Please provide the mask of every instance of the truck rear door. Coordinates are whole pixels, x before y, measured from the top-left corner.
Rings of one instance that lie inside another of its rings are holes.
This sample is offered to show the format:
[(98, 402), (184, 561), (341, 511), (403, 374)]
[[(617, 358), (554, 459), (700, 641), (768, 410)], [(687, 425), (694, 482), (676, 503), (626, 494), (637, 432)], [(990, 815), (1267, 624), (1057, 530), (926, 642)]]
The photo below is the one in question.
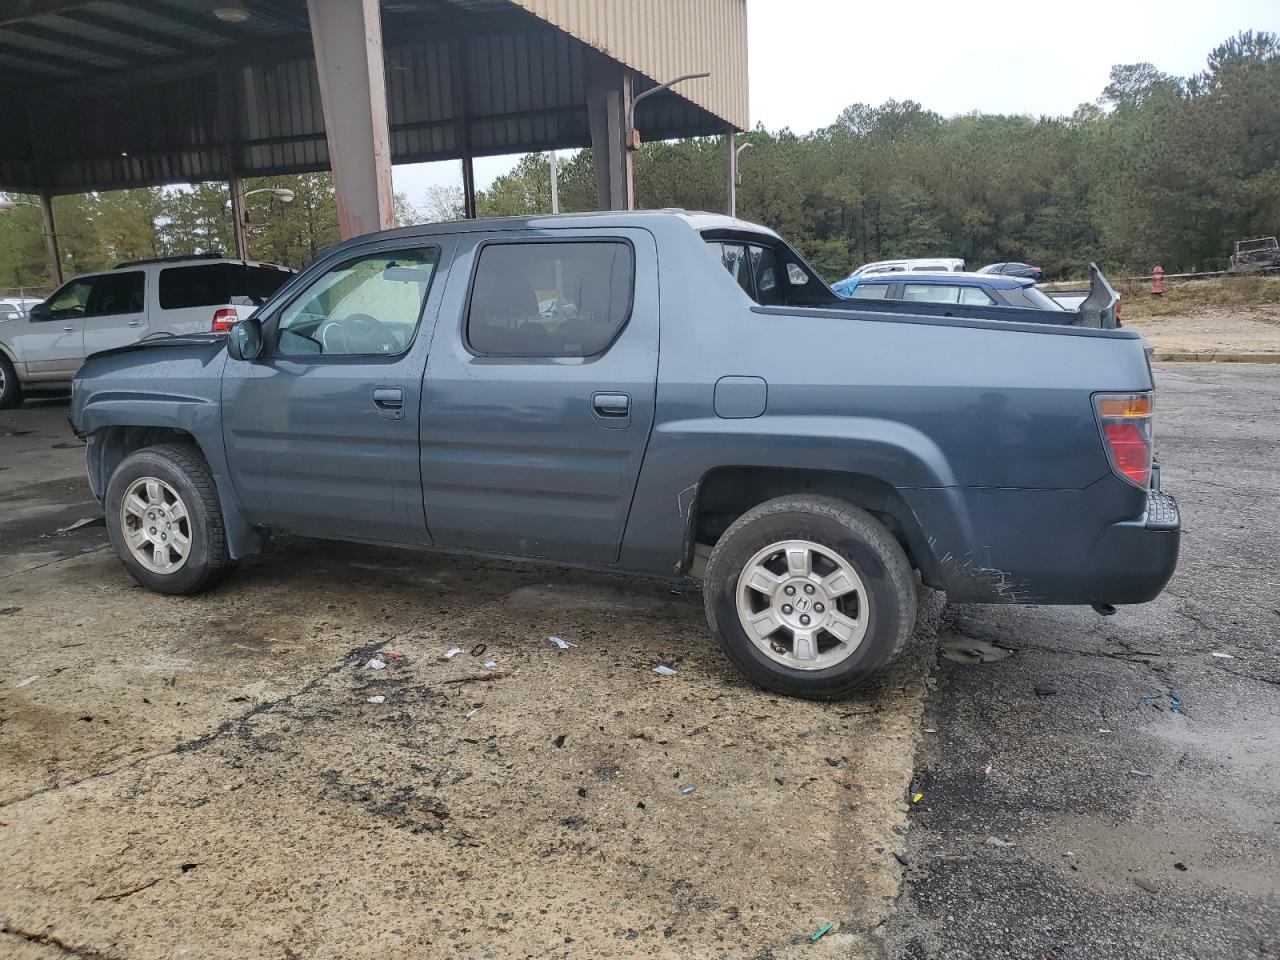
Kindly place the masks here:
[(450, 283), (425, 375), (421, 421), (421, 466), (427, 524), (436, 545), (595, 564), (615, 562), (654, 416), (658, 357), (659, 310), (656, 246), (644, 229), (571, 229), (504, 234), (500, 232), (468, 234), (460, 243), (454, 277), (471, 277), (468, 284)]

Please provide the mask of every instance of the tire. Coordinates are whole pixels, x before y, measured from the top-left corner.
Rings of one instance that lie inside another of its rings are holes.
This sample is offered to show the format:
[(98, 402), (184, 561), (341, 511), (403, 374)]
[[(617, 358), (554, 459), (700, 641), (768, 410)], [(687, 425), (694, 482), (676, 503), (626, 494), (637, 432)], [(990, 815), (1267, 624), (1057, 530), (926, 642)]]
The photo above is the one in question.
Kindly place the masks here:
[[(904, 551), (892, 534), (867, 512), (837, 498), (804, 495), (775, 498), (748, 511), (728, 528), (712, 550), (703, 587), (707, 619), (728, 658), (756, 685), (781, 694), (815, 700), (841, 699), (864, 687), (902, 650), (916, 623), (915, 577)], [(808, 575), (802, 562), (792, 566), (803, 550), (809, 553)], [(829, 625), (833, 632), (798, 625), (801, 618), (807, 623)]]
[[(142, 585), (161, 594), (181, 595), (197, 594), (214, 586), (233, 570), (235, 563), (229, 554), (224, 523), (212, 471), (200, 453), (191, 446), (175, 444), (142, 448), (124, 459), (114, 471), (108, 484), (104, 503), (106, 523), (112, 546), (130, 574)], [(161, 497), (149, 496), (152, 481)], [(170, 569), (163, 569), (159, 559), (162, 552)], [(138, 543), (139, 533), (144, 538), (137, 552), (131, 542)], [(127, 495), (134, 510), (124, 508)], [(153, 543), (148, 531), (159, 531)], [(181, 538), (186, 537), (185, 551), (180, 548)], [(159, 543), (160, 536), (169, 537), (164, 544)]]
[(18, 379), (14, 366), (6, 355), (0, 352), (0, 409), (7, 409), (17, 407), (22, 403), (23, 395), (22, 387)]

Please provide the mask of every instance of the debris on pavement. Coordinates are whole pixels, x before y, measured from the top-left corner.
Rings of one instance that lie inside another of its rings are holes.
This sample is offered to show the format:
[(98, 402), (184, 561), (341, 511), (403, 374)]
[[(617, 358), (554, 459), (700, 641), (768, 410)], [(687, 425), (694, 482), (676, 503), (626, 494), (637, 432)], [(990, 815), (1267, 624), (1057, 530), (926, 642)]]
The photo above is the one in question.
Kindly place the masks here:
[(481, 656), (487, 650), (487, 644), (483, 642), (478, 642), (470, 649), (470, 656), (475, 657)]
[(576, 645), (565, 640), (558, 636), (549, 636), (548, 640), (560, 649), (567, 649)]
[(1141, 878), (1134, 878), (1133, 881), (1136, 886), (1148, 893), (1153, 894), (1158, 893), (1158, 887), (1153, 883)]
[(17, 688), (22, 688), (31, 684), (40, 679), (40, 675), (33, 675), (19, 681), (16, 685)]
[(1131, 768), (1128, 772), (1129, 776), (1140, 779), (1149, 779), (1154, 776), (1152, 773), (1134, 768)]
[(1226, 659), (1232, 659), (1235, 657), (1233, 655), (1225, 652), (1219, 651), (1215, 651), (1211, 653), (1211, 656), (1215, 658)]
[(70, 532), (91, 525), (105, 525), (105, 517), (90, 517), (78, 520), (64, 527), (56, 529), (55, 533), (60, 534)]
[(916, 792), (912, 797), (912, 804), (918, 804), (923, 800), (924, 796), (923, 792)]
[(552, 742), (556, 748), (563, 748), (567, 737), (565, 734), (559, 734)]
[(376, 657), (369, 660), (365, 665), (367, 669), (378, 670), (384, 669), (387, 665), (386, 662)]
[(1113, 732), (1110, 728), (1098, 728), (1097, 732), (1100, 734), (1109, 734)]
[(963, 664), (973, 664), (994, 662), (1009, 657), (1016, 650), (973, 638), (960, 636), (953, 636), (940, 643), (939, 648), (941, 655), (948, 660)]
[(389, 661), (394, 661), (403, 659), (403, 654), (396, 652), (385, 652), (380, 655)]
[(483, 710), (483, 704), (474, 708), (465, 715), (465, 719), (469, 720), (470, 719)]
[(1016, 846), (1016, 843), (1012, 841), (1008, 841), (994, 836), (988, 836), (985, 841), (986, 844), (1000, 848), (1008, 848)]
[(1182, 862), (1175, 862), (1174, 865), (1175, 869), (1184, 872), (1188, 870), (1187, 866)]
[(810, 936), (810, 941), (815, 942), (820, 939), (832, 929), (833, 925), (832, 923), (826, 923)]
[(663, 676), (671, 676), (676, 675), (677, 671), (676, 670), (665, 665), (659, 664), (653, 668), (653, 672), (657, 673)]
[(498, 664), (495, 660), (490, 659), (483, 662), (483, 667), (487, 669), (492, 669), (496, 668)]
[(163, 878), (157, 877), (148, 882), (121, 892), (112, 894), (101, 894), (94, 897), (94, 901), (105, 901), (122, 899), (147, 889), (158, 883)]
[(681, 794), (687, 795), (695, 792), (696, 788), (693, 786), (686, 786), (681, 788)]
[(367, 698), (367, 703), (379, 704), (384, 703), (386, 699), (385, 695), (374, 695)]
[(444, 659), (449, 660), (463, 652), (461, 648), (457, 647), (451, 647), (444, 652)]
[(1035, 694), (1041, 697), (1050, 697), (1058, 694), (1058, 689), (1051, 685), (1037, 685), (1034, 689)]

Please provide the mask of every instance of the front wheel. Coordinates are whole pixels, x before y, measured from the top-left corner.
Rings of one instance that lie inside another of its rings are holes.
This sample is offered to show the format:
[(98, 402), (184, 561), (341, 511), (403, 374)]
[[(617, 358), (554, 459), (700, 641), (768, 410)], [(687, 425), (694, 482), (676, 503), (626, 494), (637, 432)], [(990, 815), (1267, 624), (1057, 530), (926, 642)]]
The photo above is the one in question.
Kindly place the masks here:
[(810, 699), (837, 699), (848, 695), (867, 684), (903, 648), (915, 624), (916, 599), (912, 569), (903, 550), (891, 533), (870, 514), (840, 499), (818, 496), (782, 497), (754, 507), (731, 525), (714, 547), (705, 573), (704, 599), (708, 620), (728, 657), (755, 683), (774, 692)]
[(4, 354), (0, 352), (0, 409), (7, 409), (19, 406), (22, 401), (22, 389), (12, 362)]
[(134, 579), (151, 590), (168, 594), (194, 594), (213, 586), (233, 568), (213, 476), (204, 458), (192, 447), (174, 444), (145, 448), (128, 456), (117, 466), (108, 483), (104, 505), (108, 532), (115, 551)]

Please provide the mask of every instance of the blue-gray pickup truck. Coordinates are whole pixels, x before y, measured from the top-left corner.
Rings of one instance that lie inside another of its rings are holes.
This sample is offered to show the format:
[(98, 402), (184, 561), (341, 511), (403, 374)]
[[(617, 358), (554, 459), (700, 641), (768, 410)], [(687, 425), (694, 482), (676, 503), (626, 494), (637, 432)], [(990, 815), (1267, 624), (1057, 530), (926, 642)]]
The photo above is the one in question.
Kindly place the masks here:
[(103, 505), (113, 548), (136, 580), (159, 592), (188, 595), (214, 585), (269, 535), (288, 534), (541, 560), (645, 575), (702, 577), (707, 617), (727, 656), (754, 681), (776, 691), (815, 699), (845, 696), (885, 666), (909, 637), (916, 616), (916, 577), (960, 602), (1119, 605), (1151, 601), (1176, 567), (1180, 523), (1175, 501), (1161, 491), (1152, 449), (1153, 381), (1143, 339), (1134, 331), (984, 317), (865, 310), (836, 296), (794, 249), (769, 229), (713, 214), (655, 211), (437, 224), (365, 236), (334, 247), (225, 337), (174, 338), (96, 354), (75, 379), (71, 423), (87, 441), (88, 480)]

